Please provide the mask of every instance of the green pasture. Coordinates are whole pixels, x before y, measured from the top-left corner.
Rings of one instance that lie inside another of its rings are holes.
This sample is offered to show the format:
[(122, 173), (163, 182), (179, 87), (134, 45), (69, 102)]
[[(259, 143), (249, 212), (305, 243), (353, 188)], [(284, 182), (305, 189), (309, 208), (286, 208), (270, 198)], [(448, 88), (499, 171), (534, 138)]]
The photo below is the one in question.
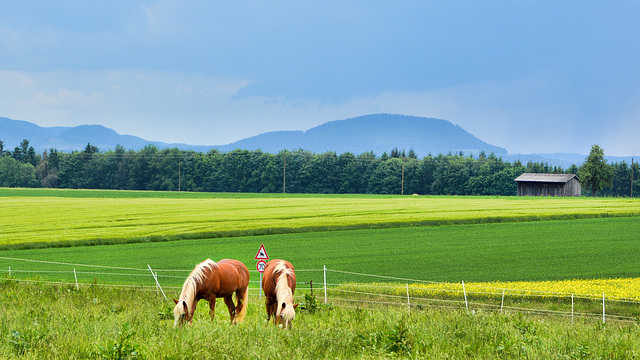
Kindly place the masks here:
[[(254, 257), (260, 245), (264, 244), (270, 257), (288, 259), (298, 268), (298, 281), (323, 283), (323, 265), (332, 271), (328, 273), (328, 283), (390, 281), (395, 280), (347, 274), (343, 271), (411, 279), (448, 282), (584, 279), (630, 277), (640, 277), (640, 217), (617, 217), (568, 220), (395, 228), (286, 234), (187, 240), (181, 241), (1, 251), (0, 272), (6, 275), (10, 266), (16, 278), (28, 278), (34, 274), (19, 272), (36, 270), (61, 271), (65, 273), (39, 273), (39, 279), (74, 281), (72, 270), (76, 269), (79, 282), (87, 283), (123, 283), (155, 285), (146, 265), (159, 273), (162, 285), (179, 287), (195, 264), (205, 259), (235, 258), (245, 263), (251, 271), (252, 280), (258, 280)], [(5, 259), (14, 258), (79, 264), (73, 266)], [(128, 271), (86, 267), (81, 264), (141, 269)], [(142, 276), (112, 275), (108, 273), (140, 274)]]
[(371, 229), (417, 226), (511, 222), (608, 217), (632, 217), (640, 215), (640, 200), (616, 198), (560, 198), (408, 196), (261, 194), (224, 194), (34, 189), (0, 189), (0, 198), (3, 214), (0, 218), (0, 249), (143, 242), (299, 233), (308, 233), (338, 230)]
[[(263, 242), (271, 258), (289, 258), (299, 271), (300, 281), (323, 283), (323, 265), (329, 269), (327, 283), (386, 281), (382, 278), (346, 274), (351, 272), (410, 279), (451, 282), (583, 279), (599, 278), (638, 277), (640, 273), (640, 246), (637, 241), (640, 230), (640, 200), (611, 198), (442, 197), (418, 196), (236, 194), (29, 189), (0, 189), (3, 214), (0, 220), (0, 268), (0, 274), (8, 275), (10, 267), (15, 278), (74, 281), (73, 268), (80, 283), (105, 283), (155, 285), (147, 266), (158, 272), (162, 285), (179, 287), (194, 265), (205, 259), (235, 258), (247, 264), (255, 282), (258, 278), (254, 257)], [(129, 268), (124, 271), (83, 265)]]
[[(473, 305), (474, 295), (470, 293), (471, 312), (419, 305), (431, 300), (413, 299), (410, 313), (405, 306), (363, 305), (363, 298), (353, 294), (353, 303), (322, 302), (323, 266), (327, 268), (327, 282), (344, 288), (359, 283), (406, 283), (410, 279), (459, 283), (468, 282), (624, 278), (640, 278), (640, 199), (580, 198), (458, 197), (341, 195), (225, 194), (33, 189), (0, 189), (0, 302), (7, 305), (0, 312), (0, 357), (25, 359), (144, 358), (188, 359), (215, 358), (340, 358), (344, 359), (383, 358), (504, 358), (631, 359), (640, 352), (638, 325), (588, 318), (572, 320), (558, 316), (525, 315), (518, 310), (501, 313)], [(231, 327), (225, 305), (218, 300), (215, 321), (209, 321), (207, 304), (200, 302), (193, 327), (173, 329), (172, 302), (163, 299), (147, 266), (151, 267), (169, 298), (177, 296), (188, 272), (203, 259), (237, 258), (250, 268), (252, 293), (245, 322)], [(254, 257), (262, 243), (271, 258), (286, 258), (295, 265), (298, 282), (296, 297), (300, 303), (292, 331), (266, 326), (263, 304), (257, 301), (258, 274)], [(531, 300), (509, 297), (506, 304), (513, 307), (568, 311), (570, 304), (564, 299)], [(638, 318), (635, 303), (607, 303), (607, 313)], [(598, 315), (600, 302), (584, 301), (576, 309)], [(307, 310), (310, 280), (316, 289), (317, 307)], [(124, 289), (85, 285), (136, 285)], [(74, 272), (82, 286), (76, 290)], [(39, 282), (65, 282), (58, 286)]]
[(292, 330), (283, 330), (267, 324), (263, 304), (249, 303), (245, 321), (233, 327), (229, 322), (229, 315), (222, 301), (218, 301), (214, 322), (209, 320), (207, 303), (200, 301), (192, 327), (173, 328), (172, 306), (155, 293), (131, 289), (107, 289), (96, 287), (53, 286), (38, 284), (23, 285), (8, 281), (0, 281), (0, 319), (0, 358), (5, 359), (323, 359), (623, 359), (634, 359), (640, 351), (640, 337), (637, 325), (612, 322), (602, 324), (596, 319), (578, 319), (574, 322), (563, 317), (526, 315), (515, 312), (500, 313), (479, 311), (474, 313), (429, 307), (409, 311), (402, 307), (357, 308), (320, 306), (313, 312), (298, 306)]

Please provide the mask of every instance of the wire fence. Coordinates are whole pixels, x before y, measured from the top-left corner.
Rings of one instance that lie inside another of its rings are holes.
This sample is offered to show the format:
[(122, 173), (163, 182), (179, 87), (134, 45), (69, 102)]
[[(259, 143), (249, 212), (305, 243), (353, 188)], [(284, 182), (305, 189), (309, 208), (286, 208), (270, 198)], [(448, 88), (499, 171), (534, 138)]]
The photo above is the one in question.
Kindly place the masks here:
[[(329, 306), (360, 308), (387, 306), (406, 308), (408, 312), (429, 308), (441, 308), (461, 310), (473, 314), (480, 312), (513, 312), (566, 317), (574, 321), (581, 318), (604, 322), (611, 321), (637, 323), (640, 318), (640, 300), (603, 294), (580, 294), (521, 289), (499, 288), (473, 284), (439, 282), (328, 269), (324, 266), (320, 269), (296, 269), (298, 281), (296, 287), (298, 301), (305, 301), (305, 293), (321, 297), (321, 302)], [(110, 288), (131, 288), (156, 292), (169, 301), (171, 297), (177, 297), (182, 289), (182, 284), (192, 269), (170, 269), (138, 268), (120, 267), (1, 257), (2, 261), (13, 265), (0, 269), (3, 280), (24, 283), (38, 283), (68, 286), (77, 288), (91, 286)], [(251, 276), (248, 293), (252, 302), (262, 300), (261, 277), (257, 270), (250, 270)], [(34, 270), (26, 263), (46, 265), (47, 269)], [(341, 280), (336, 283), (327, 282), (333, 277)]]

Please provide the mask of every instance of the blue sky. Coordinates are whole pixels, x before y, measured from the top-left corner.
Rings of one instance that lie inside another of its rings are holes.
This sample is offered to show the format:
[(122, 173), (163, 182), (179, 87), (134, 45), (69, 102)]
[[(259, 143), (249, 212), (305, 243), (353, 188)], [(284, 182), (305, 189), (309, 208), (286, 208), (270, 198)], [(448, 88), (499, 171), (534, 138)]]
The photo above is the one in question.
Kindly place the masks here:
[(458, 125), (485, 141), (505, 148), (511, 153), (536, 153), (567, 152), (587, 154), (593, 144), (601, 145), (607, 155), (640, 155), (640, 0), (600, 1), (489, 0), (485, 1), (212, 1), (3, 1), (0, 5), (0, 116), (30, 121), (42, 126), (106, 125), (120, 133), (161, 141), (215, 146), (273, 130), (306, 130), (325, 122), (374, 113), (396, 113), (444, 119)]

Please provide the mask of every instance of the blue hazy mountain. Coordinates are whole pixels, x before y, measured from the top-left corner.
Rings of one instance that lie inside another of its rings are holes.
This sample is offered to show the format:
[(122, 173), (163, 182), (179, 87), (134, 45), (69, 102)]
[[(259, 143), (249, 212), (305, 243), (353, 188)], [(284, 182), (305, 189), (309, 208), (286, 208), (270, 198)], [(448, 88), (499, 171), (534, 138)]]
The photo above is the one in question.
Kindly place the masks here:
[(396, 148), (407, 151), (413, 149), (420, 157), (431, 154), (464, 152), (478, 154), (483, 150), (487, 153), (506, 154), (506, 149), (482, 141), (460, 127), (445, 120), (393, 114), (375, 114), (328, 122), (305, 131), (282, 131), (270, 132), (240, 140), (230, 144), (216, 147), (223, 151), (238, 149), (255, 150), (259, 149), (266, 152), (276, 153), (284, 149), (304, 149), (316, 153), (333, 151), (339, 154), (347, 152), (358, 154), (371, 151), (378, 155)]
[[(586, 155), (564, 153), (508, 154), (506, 149), (482, 141), (458, 126), (446, 120), (393, 114), (372, 114), (349, 119), (332, 121), (304, 131), (274, 131), (247, 138), (225, 145), (197, 145), (169, 143), (148, 140), (130, 135), (122, 135), (113, 130), (101, 125), (84, 125), (73, 127), (42, 127), (30, 122), (0, 117), (0, 140), (4, 142), (5, 150), (13, 150), (23, 139), (27, 139), (37, 152), (41, 153), (46, 149), (55, 148), (64, 152), (81, 151), (90, 143), (102, 150), (114, 149), (118, 144), (128, 150), (139, 150), (150, 144), (162, 148), (174, 148), (204, 152), (214, 149), (227, 152), (237, 149), (256, 150), (272, 153), (276, 153), (284, 149), (291, 150), (304, 149), (316, 153), (332, 151), (338, 154), (350, 152), (356, 155), (370, 151), (379, 156), (396, 148), (407, 152), (412, 148), (420, 158), (430, 154), (434, 155), (461, 152), (477, 155), (483, 150), (487, 155), (493, 153), (507, 161), (512, 162), (519, 160), (525, 165), (528, 161), (548, 163), (566, 168), (573, 164), (580, 165), (585, 161)], [(607, 160), (614, 162), (625, 161), (631, 163), (631, 157), (612, 157), (606, 156)]]
[(27, 139), (34, 148), (40, 152), (51, 147), (63, 151), (83, 150), (88, 142), (102, 150), (114, 149), (118, 144), (127, 149), (139, 150), (150, 143), (160, 148), (175, 147), (186, 150), (207, 151), (214, 148), (223, 151), (231, 151), (236, 149), (257, 150), (274, 153), (284, 150), (304, 149), (316, 153), (333, 151), (339, 154), (347, 152), (358, 154), (371, 151), (378, 155), (396, 148), (408, 151), (412, 148), (419, 156), (460, 151), (478, 154), (481, 150), (487, 153), (506, 154), (506, 149), (485, 143), (460, 127), (444, 120), (410, 116), (387, 114), (377, 114), (329, 122), (305, 131), (283, 131), (269, 132), (237, 141), (227, 145), (213, 145), (203, 146), (183, 144), (171, 144), (143, 139), (135, 136), (119, 134), (113, 130), (100, 125), (84, 125), (73, 127), (41, 127), (30, 122), (0, 118), (0, 138), (8, 149), (18, 146), (23, 139)]
[(207, 151), (212, 147), (202, 147), (183, 144), (168, 144), (163, 142), (151, 141), (135, 136), (119, 134), (112, 129), (99, 125), (83, 125), (72, 127), (42, 127), (30, 122), (0, 117), (0, 140), (4, 142), (5, 150), (12, 150), (26, 138), (37, 152), (41, 153), (46, 149), (54, 148), (58, 150), (67, 152), (84, 150), (88, 142), (102, 150), (114, 149), (119, 144), (126, 149), (138, 150), (150, 144), (154, 145), (160, 148), (176, 147), (190, 150)]

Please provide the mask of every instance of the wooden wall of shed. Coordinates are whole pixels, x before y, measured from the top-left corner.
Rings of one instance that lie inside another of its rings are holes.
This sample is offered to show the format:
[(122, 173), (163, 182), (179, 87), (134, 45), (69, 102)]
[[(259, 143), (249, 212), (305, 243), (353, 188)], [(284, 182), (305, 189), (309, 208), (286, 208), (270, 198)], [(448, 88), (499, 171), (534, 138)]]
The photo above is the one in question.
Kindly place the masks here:
[(579, 182), (575, 177), (566, 183), (556, 183), (534, 182), (518, 182), (518, 196), (551, 196), (574, 197), (581, 196), (581, 187)]
[(581, 185), (578, 179), (574, 178), (565, 184), (565, 190), (566, 188), (565, 195), (562, 196), (577, 197), (581, 196)]

